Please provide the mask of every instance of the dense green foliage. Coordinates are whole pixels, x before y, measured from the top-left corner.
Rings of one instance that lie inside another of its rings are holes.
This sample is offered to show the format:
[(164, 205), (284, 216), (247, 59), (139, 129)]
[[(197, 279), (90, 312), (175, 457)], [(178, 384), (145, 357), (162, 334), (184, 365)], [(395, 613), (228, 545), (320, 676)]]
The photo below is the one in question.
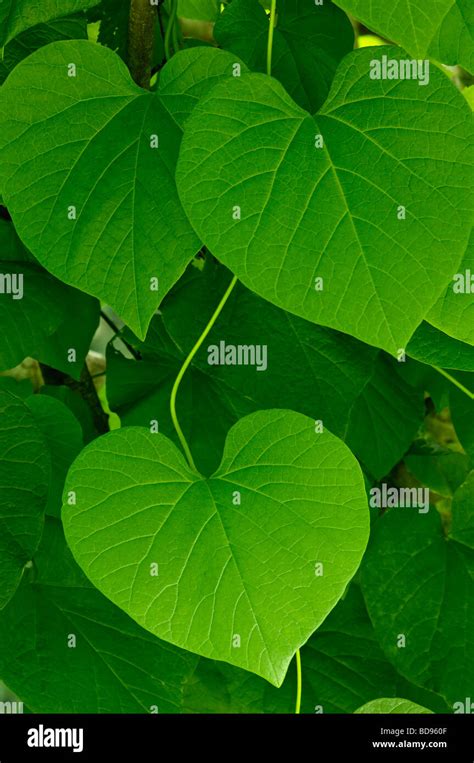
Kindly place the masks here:
[(167, 0), (162, 4), (139, 0), (0, 0), (0, 618), (0, 680), (33, 712), (288, 713), (321, 713), (416, 713), (469, 712), (474, 689), (474, 353), (473, 125), (474, 13), (470, 0), (433, 0), (429, 15), (422, 0), (276, 0)]

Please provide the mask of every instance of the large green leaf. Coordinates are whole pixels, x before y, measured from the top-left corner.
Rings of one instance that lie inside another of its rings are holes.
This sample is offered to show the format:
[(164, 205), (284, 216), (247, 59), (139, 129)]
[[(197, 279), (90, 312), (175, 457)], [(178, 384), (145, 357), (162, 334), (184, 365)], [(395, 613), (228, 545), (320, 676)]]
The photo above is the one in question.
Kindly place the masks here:
[[(33, 712), (54, 713), (144, 713), (153, 712), (176, 713), (181, 709), (184, 682), (194, 669), (196, 658), (160, 641), (139, 627), (92, 586), (74, 562), (66, 545), (59, 522), (49, 517), (46, 523), (44, 537), (35, 561), (36, 575), (26, 577), (13, 599), (0, 614), (0, 677), (27, 705)], [(77, 639), (74, 646), (71, 637)]]
[[(265, 408), (288, 408), (318, 419), (333, 433), (344, 438), (351, 412), (375, 368), (376, 351), (345, 335), (317, 326), (283, 311), (258, 297), (239, 283), (184, 379), (179, 395), (179, 417), (185, 434), (191, 439), (195, 461), (202, 473), (211, 473), (218, 467), (227, 431), (239, 418), (255, 410)], [(231, 274), (207, 258), (202, 268), (191, 265), (162, 304), (159, 315), (154, 317), (145, 342), (141, 343), (127, 333), (127, 338), (140, 354), (140, 360), (128, 359), (110, 346), (107, 363), (107, 386), (110, 405), (119, 415), (123, 425), (149, 426), (152, 420), (158, 420), (160, 431), (177, 441), (169, 410), (171, 387), (185, 358), (203, 330), (230, 281)], [(266, 368), (258, 371), (256, 365), (209, 365), (210, 348), (219, 346), (222, 341), (227, 346), (266, 347)]]
[[(296, 649), (304, 643), (332, 609), (359, 565), (368, 537), (368, 512), (362, 474), (348, 447), (328, 432), (315, 433), (313, 420), (291, 411), (262, 411), (240, 420), (229, 432), (220, 468), (209, 480), (190, 469), (178, 449), (165, 436), (137, 428), (121, 429), (92, 442), (80, 455), (69, 471), (65, 492), (76, 492), (76, 504), (62, 506), (67, 540), (79, 564), (98, 588), (153, 634), (199, 654), (239, 665), (280, 686)], [(160, 566), (158, 576), (150, 575), (153, 562)]]
[(474, 629), (474, 552), (456, 537), (456, 533), (448, 534), (448, 528), (436, 511), (432, 509), (426, 514), (419, 514), (416, 509), (400, 508), (388, 511), (375, 523), (362, 569), (362, 582), (369, 613), (381, 645), (397, 669), (410, 680), (442, 695), (451, 704), (470, 696), (474, 679), (474, 659), (469, 635)]
[[(140, 89), (133, 82), (122, 60), (110, 50), (86, 41), (69, 41), (50, 44), (19, 64), (9, 76), (0, 94), (2, 184), (5, 201), (21, 238), (41, 264), (60, 279), (109, 303), (138, 334), (142, 337), (158, 304), (179, 276), (200, 245), (180, 205), (174, 181), (174, 171), (182, 132), (180, 126), (184, 111), (219, 77), (231, 76), (235, 56), (213, 49), (184, 51), (172, 59), (161, 76), (166, 83), (166, 97)], [(76, 65), (76, 76), (68, 76), (69, 63)], [(176, 122), (174, 108), (180, 114)]]
[(50, 452), (52, 469), (51, 474), (46, 512), (51, 515), (59, 517), (62, 503), (62, 494), (66, 475), (69, 467), (83, 447), (83, 436), (81, 426), (71, 411), (60, 401), (45, 395), (32, 395), (25, 402), (33, 414), (37, 425), (43, 435)]
[(0, 0), (0, 47), (4, 46), (12, 39), (30, 27), (85, 10), (98, 4), (99, 0)]
[(443, 368), (470, 371), (474, 371), (474, 348), (467, 344), (444, 333), (423, 320), (408, 344), (406, 350), (409, 356), (427, 364)]
[[(272, 63), (272, 75), (283, 84), (287, 91), (298, 104), (309, 111), (314, 111), (324, 103), (339, 61), (354, 48), (354, 35), (352, 26), (345, 14), (330, 2), (318, 6), (311, 0), (292, 0), (278, 4), (278, 23), (274, 32)], [(237, 54), (254, 71), (267, 72), (268, 17), (258, 0), (234, 0), (218, 18), (214, 31), (214, 36), (220, 46)]]
[[(404, 346), (441, 293), (463, 255), (471, 228), (473, 199), (470, 188), (472, 117), (468, 104), (439, 70), (433, 69), (429, 84), (421, 88), (417, 81), (372, 80), (369, 73), (374, 55), (400, 59), (404, 53), (390, 46), (354, 51), (341, 62), (327, 101), (315, 119), (296, 105), (277, 81), (262, 74), (247, 74), (217, 85), (198, 104), (186, 125), (177, 172), (178, 187), (185, 210), (204, 244), (250, 288), (282, 308), (318, 323), (335, 328), (394, 353)], [(314, 147), (317, 135), (324, 137), (324, 147)]]
[(447, 334), (461, 341), (474, 345), (474, 228), (473, 230), (464, 257), (445, 292), (436, 303), (427, 316), (427, 320), (437, 328)]
[(404, 0), (394, 3), (390, 0), (334, 0), (336, 4), (353, 15), (374, 31), (406, 48), (411, 54), (419, 58), (433, 58), (446, 64), (459, 64), (474, 73), (474, 7), (471, 0), (427, 0)]
[(47, 446), (31, 412), (22, 400), (4, 389), (0, 389), (0, 608), (4, 607), (14, 593), (19, 584), (26, 565), (30, 563), (40, 540), (43, 526), (51, 464)]
[(395, 698), (380, 698), (367, 703), (356, 710), (355, 713), (368, 714), (423, 714), (433, 712), (424, 707), (405, 699)]

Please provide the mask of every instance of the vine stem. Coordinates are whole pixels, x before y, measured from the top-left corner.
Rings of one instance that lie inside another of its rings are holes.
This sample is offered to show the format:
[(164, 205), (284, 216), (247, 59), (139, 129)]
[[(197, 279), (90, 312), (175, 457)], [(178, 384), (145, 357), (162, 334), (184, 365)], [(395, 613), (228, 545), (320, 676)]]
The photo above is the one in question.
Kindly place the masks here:
[(473, 400), (474, 400), (474, 393), (468, 389), (460, 382), (456, 378), (452, 376), (443, 369), (435, 366), (433, 367), (436, 371), (447, 379), (465, 394)]
[(178, 420), (176, 412), (176, 400), (179, 387), (185, 373), (192, 361), (194, 357), (217, 320), (229, 297), (238, 280), (236, 276), (234, 276), (204, 330), (191, 350), (184, 362), (177, 376), (172, 389), (170, 400), (170, 409), (172, 421), (182, 447), (188, 462), (192, 469), (198, 472), (193, 459), (192, 454)]
[(302, 679), (301, 656), (299, 648), (296, 652), (296, 660), (297, 682), (297, 690), (296, 699), (295, 714), (300, 714), (301, 705), (302, 685)]
[(171, 12), (169, 17), (165, 35), (164, 43), (164, 47), (166, 60), (170, 59), (172, 55), (171, 50), (171, 39), (177, 16), (178, 0), (172, 0)]
[(151, 5), (149, 0), (131, 0), (129, 20), (129, 40), (128, 45), (129, 67), (134, 80), (139, 86), (146, 89), (150, 89), (151, 72), (154, 44), (154, 33), (157, 16), (155, 7)]
[(271, 3), (270, 17), (268, 38), (267, 49), (267, 73), (270, 77), (272, 69), (272, 60), (273, 38), (275, 25), (276, 13), (276, 0), (272, 0)]

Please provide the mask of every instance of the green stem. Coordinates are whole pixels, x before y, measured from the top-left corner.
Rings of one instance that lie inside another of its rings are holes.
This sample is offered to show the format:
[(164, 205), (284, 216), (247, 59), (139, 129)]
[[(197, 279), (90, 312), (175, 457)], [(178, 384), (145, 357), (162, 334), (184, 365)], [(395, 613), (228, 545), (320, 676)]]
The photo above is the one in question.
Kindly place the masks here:
[(272, 0), (271, 5), (269, 27), (268, 39), (267, 46), (267, 73), (270, 77), (272, 69), (272, 60), (273, 38), (275, 25), (276, 11), (276, 0)]
[(179, 423), (176, 412), (176, 401), (178, 389), (186, 371), (191, 363), (194, 357), (212, 328), (226, 303), (238, 279), (234, 276), (208, 323), (184, 362), (177, 376), (172, 389), (170, 401), (170, 409), (172, 421), (177, 434), (189, 464), (196, 472), (197, 470), (190, 449)]
[(474, 400), (474, 394), (455, 378), (441, 368), (433, 366), (434, 370), (435, 370), (442, 375), (465, 394), (469, 397)]
[(301, 657), (299, 648), (296, 652), (296, 659), (297, 681), (297, 692), (296, 701), (295, 714), (300, 714), (301, 705), (302, 685), (302, 680)]
[(179, 23), (177, 18), (176, 17), (172, 32), (174, 53), (178, 52), (180, 48), (179, 31)]
[(171, 0), (171, 10), (166, 29), (165, 36), (164, 44), (165, 56), (168, 61), (172, 55), (171, 48), (171, 40), (174, 26), (175, 26), (177, 16), (178, 0)]

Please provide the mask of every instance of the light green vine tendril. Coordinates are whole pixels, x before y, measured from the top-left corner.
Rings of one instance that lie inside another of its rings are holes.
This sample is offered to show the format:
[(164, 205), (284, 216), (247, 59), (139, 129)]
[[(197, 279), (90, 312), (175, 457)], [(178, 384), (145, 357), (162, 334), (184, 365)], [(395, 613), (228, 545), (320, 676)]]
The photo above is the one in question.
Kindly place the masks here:
[(177, 18), (178, 0), (171, 0), (171, 9), (165, 34), (164, 44), (165, 56), (168, 61), (172, 57), (171, 48), (171, 39), (175, 25), (177, 22)]
[(433, 366), (434, 370), (435, 370), (442, 375), (465, 394), (473, 400), (474, 400), (474, 393), (468, 389), (454, 377), (441, 368)]
[(276, 8), (276, 0), (272, 0), (271, 4), (270, 17), (268, 38), (267, 49), (267, 73), (270, 77), (272, 68), (272, 60), (273, 38), (274, 30), (275, 26)]
[(296, 660), (297, 682), (297, 694), (296, 699), (295, 714), (300, 714), (301, 705), (302, 685), (302, 680), (301, 657), (299, 648), (296, 652)]
[(232, 291), (238, 279), (234, 276), (211, 318), (184, 362), (177, 376), (172, 389), (170, 401), (170, 409), (172, 421), (177, 434), (189, 464), (196, 472), (197, 470), (190, 449), (179, 423), (176, 413), (176, 399), (179, 386), (185, 373), (199, 349), (215, 323)]

